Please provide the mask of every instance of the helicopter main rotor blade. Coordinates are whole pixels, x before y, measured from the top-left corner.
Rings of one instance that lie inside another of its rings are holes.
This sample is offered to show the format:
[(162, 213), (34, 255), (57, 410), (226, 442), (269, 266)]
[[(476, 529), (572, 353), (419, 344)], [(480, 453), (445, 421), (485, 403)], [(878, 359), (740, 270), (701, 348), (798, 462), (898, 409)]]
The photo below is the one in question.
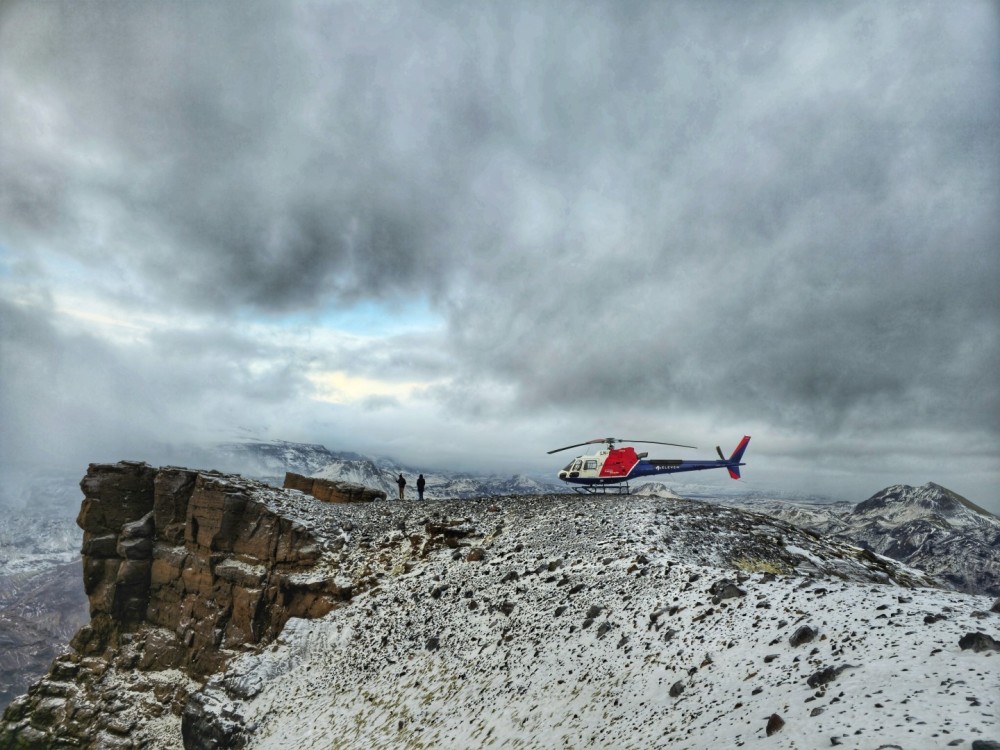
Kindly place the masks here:
[(696, 449), (695, 446), (684, 445), (658, 441), (622, 439), (617, 439), (618, 442), (637, 443), (658, 444), (685, 448)]
[(565, 450), (591, 444), (598, 443), (604, 443), (615, 440), (613, 439), (595, 439), (587, 441), (581, 443), (563, 447), (561, 448), (548, 451), (547, 454), (551, 454)]
[(697, 447), (658, 441), (636, 440), (614, 438), (595, 439), (549, 451), (546, 453), (551, 454), (562, 451), (587, 445), (599, 443), (605, 443), (613, 447), (614, 443), (618, 442), (631, 443), (644, 443), (665, 445), (677, 447), (696, 449)]

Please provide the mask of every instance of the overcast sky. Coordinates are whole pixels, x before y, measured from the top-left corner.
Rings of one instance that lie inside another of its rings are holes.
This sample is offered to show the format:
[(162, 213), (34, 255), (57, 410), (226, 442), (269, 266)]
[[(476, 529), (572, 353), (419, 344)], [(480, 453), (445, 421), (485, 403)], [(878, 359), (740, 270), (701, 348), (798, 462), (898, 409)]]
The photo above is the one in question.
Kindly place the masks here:
[(398, 2), (241, 2), (5, 2), (0, 13), (0, 462), (69, 464), (132, 457), (158, 462), (164, 445), (247, 436), (322, 443), (331, 449), (370, 452), (433, 468), (555, 472), (571, 455), (546, 456), (548, 449), (605, 435), (687, 443), (701, 450), (661, 449), (664, 457), (708, 458), (750, 433), (747, 488), (821, 492), (859, 502), (888, 484), (937, 482), (1000, 512), (1000, 10), (990, 2)]

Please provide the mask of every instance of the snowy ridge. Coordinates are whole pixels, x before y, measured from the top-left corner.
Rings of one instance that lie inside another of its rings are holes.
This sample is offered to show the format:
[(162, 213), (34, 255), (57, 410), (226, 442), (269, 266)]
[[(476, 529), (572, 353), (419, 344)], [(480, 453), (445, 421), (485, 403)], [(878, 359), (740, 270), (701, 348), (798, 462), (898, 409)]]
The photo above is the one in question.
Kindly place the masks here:
[[(554, 747), (816, 748), (830, 746), (970, 747), (972, 741), (1000, 736), (1000, 657), (961, 649), (958, 640), (974, 630), (1000, 636), (1000, 615), (989, 612), (990, 599), (927, 588), (923, 574), (837, 541), (823, 540), (775, 519), (712, 505), (656, 498), (544, 497), (323, 509), (324, 525), (350, 525), (354, 541), (342, 549), (334, 567), (354, 580), (377, 580), (377, 584), (318, 621), (290, 621), (275, 647), (237, 657), (203, 692), (212, 710), (254, 730), (245, 734), (247, 748)], [(432, 529), (454, 529), (449, 537), (435, 537)]]

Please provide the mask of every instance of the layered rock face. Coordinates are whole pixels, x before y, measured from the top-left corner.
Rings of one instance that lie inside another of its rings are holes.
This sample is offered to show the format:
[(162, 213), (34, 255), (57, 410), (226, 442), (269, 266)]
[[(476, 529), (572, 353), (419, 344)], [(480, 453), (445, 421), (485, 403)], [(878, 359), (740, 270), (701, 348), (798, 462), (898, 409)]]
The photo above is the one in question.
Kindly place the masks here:
[(237, 477), (178, 468), (155, 469), (143, 463), (123, 462), (112, 465), (91, 465), (80, 486), (85, 496), (77, 522), (83, 530), (83, 577), (92, 620), (71, 640), (72, 651), (56, 660), (47, 676), (6, 710), (0, 747), (111, 747), (156, 746), (155, 739), (127, 738), (134, 722), (121, 718), (126, 704), (101, 678), (109, 666), (134, 670), (147, 677), (129, 688), (148, 693), (148, 711), (179, 717), (195, 684), (183, 679), (157, 680), (152, 675), (176, 669), (196, 681), (217, 671), (234, 652), (274, 638), (290, 617), (320, 617), (352, 594), (348, 586), (338, 585), (332, 578), (301, 576), (315, 564), (322, 551), (308, 529), (268, 504), (281, 491)]

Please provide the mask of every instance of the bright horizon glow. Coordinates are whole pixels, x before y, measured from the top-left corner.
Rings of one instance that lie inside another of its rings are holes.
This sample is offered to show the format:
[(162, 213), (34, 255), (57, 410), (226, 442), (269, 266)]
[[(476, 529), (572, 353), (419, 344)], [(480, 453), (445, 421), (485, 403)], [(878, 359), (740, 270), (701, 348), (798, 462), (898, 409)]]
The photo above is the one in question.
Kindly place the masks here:
[(372, 398), (391, 398), (405, 400), (409, 399), (418, 391), (435, 384), (431, 382), (422, 382), (416, 381), (396, 382), (361, 376), (354, 376), (340, 370), (309, 374), (307, 378), (315, 386), (316, 391), (312, 398), (317, 401), (338, 404), (346, 404)]

